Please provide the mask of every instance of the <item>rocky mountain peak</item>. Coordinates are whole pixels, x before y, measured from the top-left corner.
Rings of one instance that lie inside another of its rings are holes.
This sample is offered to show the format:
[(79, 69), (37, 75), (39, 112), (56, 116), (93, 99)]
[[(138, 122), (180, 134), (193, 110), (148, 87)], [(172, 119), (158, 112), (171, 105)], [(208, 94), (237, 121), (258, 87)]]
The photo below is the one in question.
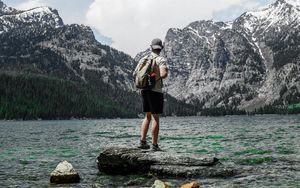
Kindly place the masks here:
[(299, 10), (300, 5), (300, 1), (296, 0), (277, 0), (276, 2), (266, 7), (262, 7), (255, 11), (250, 11), (245, 13), (245, 15), (251, 15), (257, 18), (258, 19), (273, 19), (273, 21), (277, 21), (279, 19), (290, 17), (291, 15), (299, 18), (300, 16), (300, 8)]
[[(57, 10), (46, 6), (42, 6), (26, 10), (18, 10), (0, 15), (0, 52), (0, 69), (18, 70), (36, 73), (48, 74), (59, 78), (87, 83), (101, 83), (108, 85), (112, 88), (120, 88), (124, 90), (132, 90), (130, 77), (132, 69), (131, 64), (133, 58), (108, 46), (103, 45), (96, 41), (93, 33), (90, 27), (76, 24), (65, 25)], [(14, 61), (9, 60), (14, 58)], [(24, 66), (26, 70), (22, 69)], [(21, 63), (18, 65), (15, 63)]]
[[(165, 39), (164, 55), (168, 60), (170, 71), (169, 79), (165, 83), (165, 90), (171, 95), (178, 99), (184, 100), (189, 103), (193, 103), (204, 108), (219, 107), (230, 107), (249, 110), (250, 111), (267, 105), (278, 104), (285, 104), (297, 102), (300, 90), (298, 73), (299, 67), (299, 56), (300, 52), (299, 48), (300, 0), (278, 0), (274, 3), (253, 11), (246, 12), (232, 22), (216, 22), (209, 20), (196, 21), (191, 23), (184, 28), (180, 29), (174, 28), (168, 30)], [(141, 57), (137, 56), (136, 60)]]
[(6, 6), (3, 2), (1, 2), (0, 15), (0, 33), (8, 32), (12, 30), (12, 29), (33, 28), (31, 27), (38, 28), (47, 28), (45, 27), (57, 28), (62, 27), (64, 24), (57, 10), (46, 6), (40, 7), (35, 8), (23, 11), (14, 9)]
[(268, 32), (272, 32), (276, 31), (277, 32), (281, 30), (282, 26), (298, 25), (300, 22), (300, 1), (296, 0), (277, 0), (276, 2), (267, 6), (259, 8), (258, 10), (246, 12), (239, 17), (234, 21), (233, 27), (238, 30), (243, 30), (247, 34), (251, 36)]
[(289, 4), (296, 7), (300, 7), (300, 1), (298, 0), (277, 0), (276, 4), (277, 3), (284, 3)]
[(16, 16), (22, 19), (26, 22), (27, 21), (37, 20), (43, 24), (48, 24), (53, 26), (57, 28), (63, 26), (64, 24), (61, 17), (60, 18), (58, 11), (55, 9), (50, 8), (52, 7), (42, 6), (43, 7), (39, 7), (28, 10), (22, 12), (18, 15)]
[(7, 14), (9, 14), (16, 11), (16, 9), (14, 9), (10, 7), (9, 7), (0, 0), (0, 16)]

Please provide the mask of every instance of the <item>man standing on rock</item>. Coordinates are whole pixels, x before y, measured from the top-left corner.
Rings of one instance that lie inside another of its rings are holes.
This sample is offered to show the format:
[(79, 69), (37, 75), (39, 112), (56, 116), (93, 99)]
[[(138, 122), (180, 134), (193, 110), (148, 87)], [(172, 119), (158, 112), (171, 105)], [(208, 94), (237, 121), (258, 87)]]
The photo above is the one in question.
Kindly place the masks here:
[(150, 145), (147, 144), (146, 138), (150, 123), (152, 119), (152, 151), (162, 151), (158, 145), (159, 123), (159, 118), (163, 111), (163, 107), (164, 99), (162, 89), (163, 86), (162, 79), (165, 79), (168, 75), (168, 67), (166, 61), (166, 59), (160, 56), (160, 52), (162, 51), (163, 47), (162, 41), (159, 39), (153, 39), (151, 43), (151, 54), (144, 57), (140, 60), (134, 72), (136, 73), (139, 67), (145, 60), (150, 58), (153, 63), (153, 71), (150, 75), (155, 77), (155, 83), (153, 89), (142, 89), (141, 93), (142, 95), (143, 106), (143, 110), (146, 114), (141, 127), (141, 138), (139, 148), (142, 149), (150, 149)]

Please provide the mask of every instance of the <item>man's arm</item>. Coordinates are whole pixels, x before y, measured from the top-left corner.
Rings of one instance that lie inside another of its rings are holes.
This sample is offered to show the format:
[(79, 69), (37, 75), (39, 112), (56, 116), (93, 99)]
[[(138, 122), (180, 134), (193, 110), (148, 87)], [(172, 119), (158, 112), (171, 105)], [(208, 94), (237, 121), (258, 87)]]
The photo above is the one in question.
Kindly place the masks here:
[(164, 67), (160, 68), (160, 77), (164, 79), (165, 78), (168, 76), (168, 68)]

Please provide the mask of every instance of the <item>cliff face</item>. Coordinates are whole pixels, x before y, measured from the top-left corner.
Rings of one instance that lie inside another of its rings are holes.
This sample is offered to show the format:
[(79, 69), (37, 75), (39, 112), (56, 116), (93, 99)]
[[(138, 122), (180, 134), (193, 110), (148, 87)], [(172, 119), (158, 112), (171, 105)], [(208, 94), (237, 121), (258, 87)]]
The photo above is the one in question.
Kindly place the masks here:
[[(300, 6), (298, 1), (288, 0), (278, 0), (277, 2), (259, 10), (245, 13), (232, 22), (195, 21), (182, 29), (173, 28), (169, 30), (165, 38), (165, 44), (164, 55), (168, 60), (170, 68), (170, 76), (166, 83), (166, 89), (169, 94), (179, 99), (199, 105), (205, 108), (216, 107), (237, 107), (241, 109), (252, 110), (270, 104), (286, 104), (300, 101), (300, 31), (299, 27), (300, 17)], [(138, 60), (140, 55), (135, 58)]]

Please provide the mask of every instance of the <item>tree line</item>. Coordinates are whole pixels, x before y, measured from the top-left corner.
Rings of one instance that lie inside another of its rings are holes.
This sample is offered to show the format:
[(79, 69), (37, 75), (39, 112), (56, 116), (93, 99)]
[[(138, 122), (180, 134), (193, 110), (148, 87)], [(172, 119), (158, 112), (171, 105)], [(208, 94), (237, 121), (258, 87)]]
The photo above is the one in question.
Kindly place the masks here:
[[(13, 119), (25, 120), (38, 119), (55, 119), (86, 118), (136, 118), (142, 111), (142, 106), (141, 97), (138, 93), (126, 91), (116, 88), (112, 88), (107, 84), (103, 83), (93, 84), (89, 84), (82, 82), (76, 82), (57, 78), (45, 75), (40, 75), (29, 73), (0, 72), (0, 119), (4, 119), (8, 120)], [(179, 101), (168, 95), (166, 97), (165, 116), (176, 115), (182, 115), (186, 116), (197, 114), (192, 105), (189, 105)]]
[[(142, 105), (141, 96), (136, 92), (132, 92), (110, 87), (104, 83), (94, 84), (89, 84), (82, 82), (77, 82), (55, 78), (50, 76), (27, 73), (0, 72), (0, 119), (20, 119), (24, 120), (37, 119), (59, 119), (82, 118), (135, 118), (142, 113)], [(232, 107), (224, 107), (203, 109), (200, 105), (187, 104), (172, 97), (166, 93), (165, 98), (164, 116), (190, 116), (194, 115), (207, 116), (241, 115), (266, 114), (296, 114), (300, 113), (300, 103), (288, 106), (278, 105), (269, 105), (256, 109), (252, 112), (248, 112)]]
[(0, 73), (0, 119), (20, 119), (24, 120), (33, 119), (68, 119), (73, 117), (76, 118), (104, 118), (127, 117), (135, 117), (137, 113), (132, 109), (128, 109), (123, 105), (116, 101), (106, 96), (101, 94), (86, 84), (59, 79), (43, 75), (25, 74), (14, 74)]

